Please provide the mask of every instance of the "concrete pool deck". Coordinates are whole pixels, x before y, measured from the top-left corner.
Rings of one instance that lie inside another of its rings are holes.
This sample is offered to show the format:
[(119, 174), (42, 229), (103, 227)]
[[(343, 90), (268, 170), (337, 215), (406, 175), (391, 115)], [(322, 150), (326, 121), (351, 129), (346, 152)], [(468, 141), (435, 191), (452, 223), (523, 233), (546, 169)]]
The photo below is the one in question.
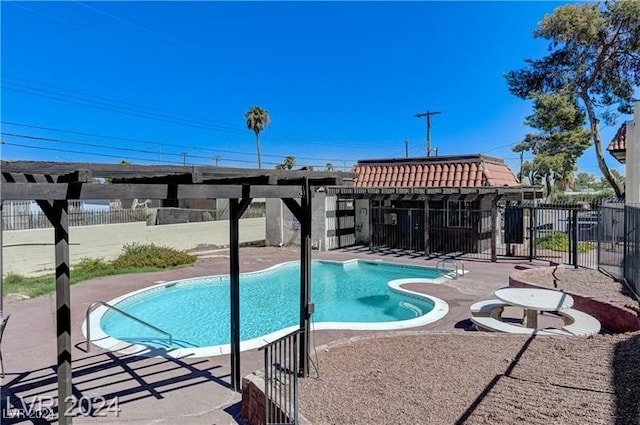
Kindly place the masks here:
[[(223, 250), (204, 254), (194, 266), (178, 270), (130, 275), (111, 276), (71, 286), (71, 299), (73, 388), (76, 399), (90, 400), (104, 417), (74, 417), (74, 423), (117, 423), (121, 422), (183, 424), (232, 424), (241, 422), (239, 416), (241, 395), (229, 389), (229, 356), (193, 359), (152, 358), (101, 352), (94, 348), (91, 353), (86, 353), (84, 338), (80, 330), (87, 307), (95, 301), (107, 301), (121, 295), (159, 282), (208, 275), (229, 273), (229, 254)], [(7, 397), (13, 408), (39, 400), (46, 402), (57, 396), (56, 366), (55, 298), (54, 294), (26, 300), (10, 296), (4, 302), (5, 314), (12, 314), (4, 336), (2, 347), (6, 375), (2, 382), (2, 410), (7, 414)], [(508, 277), (522, 260), (491, 262), (463, 260), (468, 272), (464, 277), (439, 284), (408, 283), (404, 288), (441, 298), (449, 304), (449, 312), (442, 320), (408, 331), (466, 332), (470, 325), (469, 306), (474, 302), (491, 297), (494, 290), (508, 284)], [(284, 248), (244, 248), (240, 250), (241, 272), (257, 271), (279, 263), (299, 259), (298, 247)], [(312, 251), (312, 258), (343, 261), (354, 258), (374, 259), (436, 267), (438, 260), (402, 254), (375, 254), (361, 247), (327, 252)], [(385, 331), (320, 330), (312, 333), (312, 341), (316, 346), (347, 337), (380, 333)], [(242, 376), (262, 368), (262, 353), (251, 349), (241, 353)], [(1, 423), (48, 423), (29, 419), (4, 417)], [(117, 418), (107, 403), (117, 397), (120, 411)], [(108, 402), (99, 410), (101, 400)]]

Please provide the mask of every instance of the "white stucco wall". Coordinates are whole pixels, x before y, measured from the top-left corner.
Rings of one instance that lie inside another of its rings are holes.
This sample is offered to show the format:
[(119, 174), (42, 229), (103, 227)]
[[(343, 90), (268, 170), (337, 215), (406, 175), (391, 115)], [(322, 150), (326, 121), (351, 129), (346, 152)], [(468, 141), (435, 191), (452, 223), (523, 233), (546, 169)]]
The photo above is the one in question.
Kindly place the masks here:
[(626, 158), (625, 187), (625, 196), (627, 204), (640, 204), (640, 102), (636, 102), (635, 107), (634, 120), (627, 123), (626, 143), (627, 147)]
[[(216, 246), (229, 246), (229, 221), (219, 221), (156, 226), (147, 226), (144, 222), (91, 226), (71, 227), (69, 231), (69, 252), (72, 266), (83, 258), (101, 258), (107, 260), (115, 259), (121, 252), (124, 245), (136, 242), (142, 244), (154, 244), (160, 246), (166, 246), (181, 250), (187, 250)], [(3, 231), (3, 275), (14, 273), (25, 275), (34, 275), (54, 271), (54, 229), (39, 229), (35, 230)], [(265, 241), (265, 217), (240, 220), (240, 243), (247, 243)]]

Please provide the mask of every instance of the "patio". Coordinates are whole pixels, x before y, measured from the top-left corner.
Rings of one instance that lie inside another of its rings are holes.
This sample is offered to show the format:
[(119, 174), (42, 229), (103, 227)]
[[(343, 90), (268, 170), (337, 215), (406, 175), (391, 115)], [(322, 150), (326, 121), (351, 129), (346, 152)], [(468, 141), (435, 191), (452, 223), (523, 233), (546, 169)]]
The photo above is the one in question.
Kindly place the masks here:
[[(392, 376), (394, 380), (405, 383), (404, 403), (449, 412), (444, 418), (459, 417), (461, 412), (474, 405), (474, 400), (491, 381), (492, 377), (503, 374), (510, 361), (522, 348), (533, 347), (544, 352), (545, 346), (542, 340), (529, 344), (526, 338), (510, 337), (504, 343), (505, 355), (494, 352), (491, 356), (471, 356), (487, 338), (497, 338), (470, 331), (469, 306), (476, 301), (488, 298), (496, 288), (506, 285), (515, 263), (464, 262), (470, 272), (463, 278), (439, 285), (410, 284), (408, 289), (426, 292), (447, 301), (451, 310), (443, 320), (405, 333), (408, 338), (395, 338), (391, 349), (384, 338), (345, 345), (361, 366), (364, 356), (371, 357), (372, 367), (342, 368), (343, 379), (336, 377), (331, 370), (333, 348), (327, 353), (321, 346), (341, 339), (391, 335), (387, 332), (319, 331), (312, 333), (313, 346), (317, 347), (321, 379), (302, 379), (302, 412), (316, 423), (366, 421), (367, 414), (362, 414), (354, 405), (367, 403), (367, 398), (328, 398), (337, 388), (350, 389), (349, 382), (359, 382), (357, 376), (365, 376), (372, 395), (382, 396), (391, 403), (395, 402), (394, 388), (381, 389), (375, 386), (372, 377)], [(200, 259), (195, 266), (172, 271), (108, 277), (71, 286), (73, 393), (78, 400), (83, 397), (96, 401), (118, 398), (120, 411), (116, 417), (114, 412), (94, 405), (94, 414), (105, 413), (104, 417), (74, 417), (74, 423), (116, 423), (132, 420), (141, 423), (228, 424), (239, 423), (240, 395), (230, 390), (229, 356), (204, 359), (169, 360), (103, 353), (86, 353), (80, 328), (86, 307), (96, 300), (108, 300), (118, 295), (161, 281), (229, 272), (228, 252), (220, 251)], [(7, 375), (2, 382), (2, 404), (9, 398), (13, 406), (32, 401), (36, 395), (53, 399), (56, 395), (55, 299), (52, 295), (24, 301), (10, 296), (5, 302), (5, 310), (12, 315), (2, 346)], [(463, 370), (471, 366), (483, 370), (490, 378), (478, 381), (468, 397), (459, 397), (456, 405), (435, 407), (433, 395), (425, 396), (419, 381), (429, 378), (432, 388), (439, 388), (446, 381), (457, 383), (438, 364)], [(283, 261), (298, 260), (298, 248), (243, 248), (240, 253), (240, 270), (244, 272), (262, 269)], [(328, 252), (313, 252), (313, 257), (340, 260), (352, 258), (374, 258), (407, 263), (435, 266), (438, 261), (392, 253), (374, 254), (364, 249), (355, 248)], [(436, 375), (419, 376), (409, 369), (398, 375), (391, 359), (377, 367), (377, 362), (390, 356), (400, 359), (401, 351), (405, 361), (398, 364), (414, 364), (423, 371), (432, 370)], [(262, 355), (256, 350), (242, 352), (242, 376), (262, 367)], [(310, 399), (325, 400), (327, 407), (344, 416), (331, 419), (313, 411)], [(535, 367), (529, 363), (529, 349), (519, 359), (518, 367)], [(27, 419), (5, 418), (2, 423), (25, 423)], [(504, 397), (501, 392), (490, 391), (492, 397)], [(409, 336), (426, 330), (429, 334)], [(341, 409), (350, 402), (348, 412)], [(385, 346), (389, 355), (381, 355)], [(495, 359), (484, 364), (485, 357)], [(601, 336), (605, 341), (614, 337)]]

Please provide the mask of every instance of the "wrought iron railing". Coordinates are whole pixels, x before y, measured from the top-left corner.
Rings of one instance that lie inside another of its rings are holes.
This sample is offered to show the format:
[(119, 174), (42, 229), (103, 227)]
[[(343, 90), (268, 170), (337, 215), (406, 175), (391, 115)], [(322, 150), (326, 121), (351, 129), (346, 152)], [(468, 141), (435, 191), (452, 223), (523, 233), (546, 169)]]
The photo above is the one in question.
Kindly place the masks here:
[(172, 343), (172, 335), (169, 333), (143, 320), (113, 306), (103, 301), (96, 301), (88, 307), (85, 314), (86, 332), (86, 350), (89, 354), (91, 345), (91, 330), (90, 313), (98, 306), (102, 306), (118, 313), (132, 320), (153, 330), (166, 336), (170, 346)]
[(265, 424), (299, 424), (298, 368), (299, 343), (302, 332), (301, 328), (290, 333), (260, 348), (264, 352), (265, 388)]

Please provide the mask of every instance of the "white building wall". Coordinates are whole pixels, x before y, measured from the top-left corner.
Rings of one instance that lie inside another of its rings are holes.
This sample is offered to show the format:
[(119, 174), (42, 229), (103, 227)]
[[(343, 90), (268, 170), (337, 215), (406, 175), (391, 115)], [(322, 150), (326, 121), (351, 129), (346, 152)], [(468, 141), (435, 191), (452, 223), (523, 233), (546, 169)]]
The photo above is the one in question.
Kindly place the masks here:
[(627, 123), (626, 130), (626, 143), (627, 147), (626, 158), (625, 189), (626, 204), (640, 204), (640, 102), (636, 102), (635, 107), (634, 120)]

